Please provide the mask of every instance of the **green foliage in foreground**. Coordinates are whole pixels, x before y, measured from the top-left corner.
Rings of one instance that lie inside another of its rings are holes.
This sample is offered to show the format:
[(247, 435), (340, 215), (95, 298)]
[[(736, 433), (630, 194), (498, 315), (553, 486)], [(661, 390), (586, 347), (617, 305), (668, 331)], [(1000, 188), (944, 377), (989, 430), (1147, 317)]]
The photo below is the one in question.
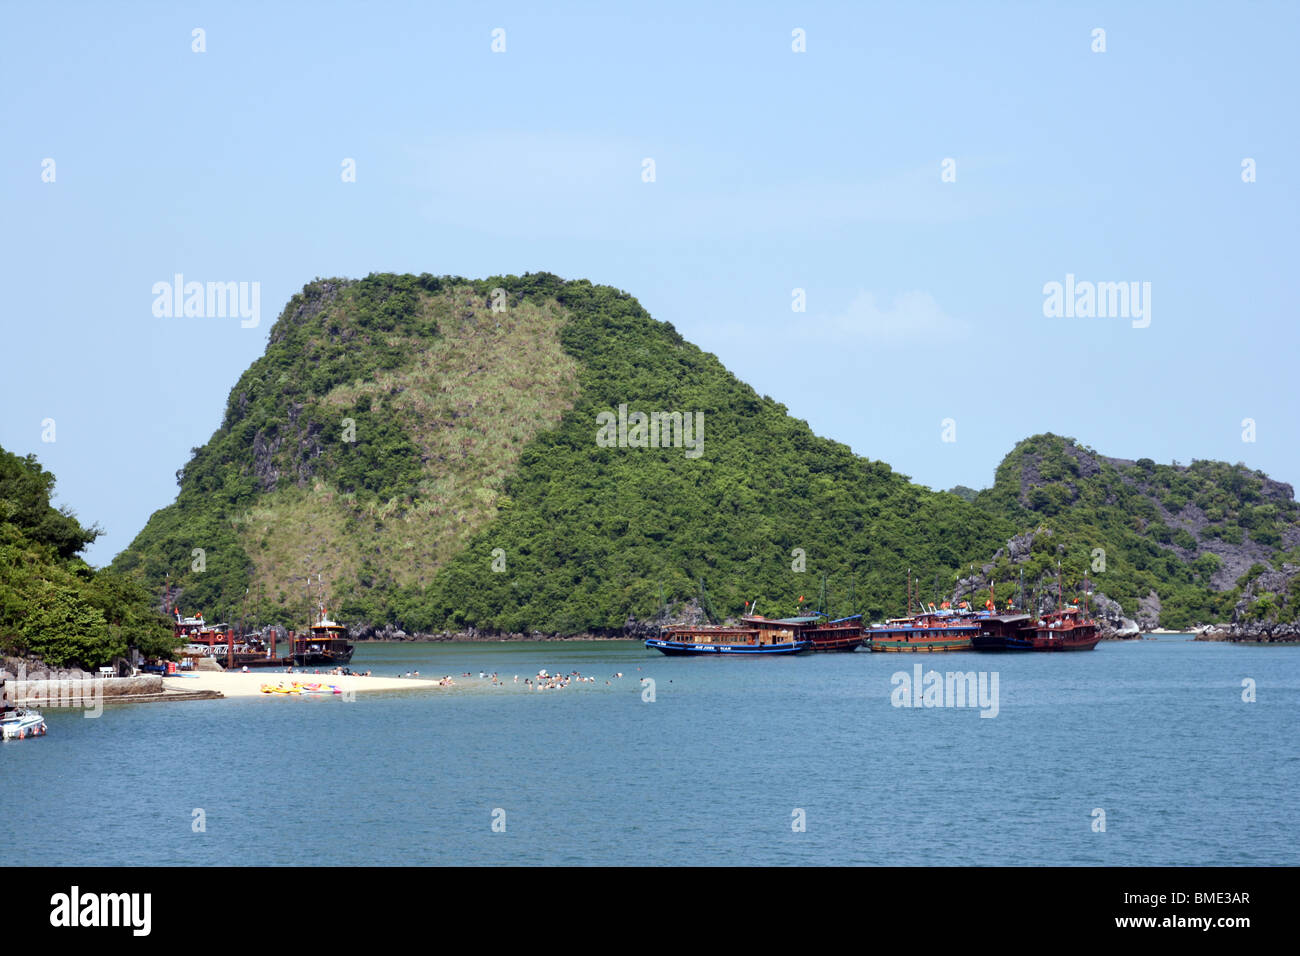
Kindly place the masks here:
[(77, 555), (98, 536), (98, 529), (82, 527), (72, 514), (49, 505), (55, 477), (41, 468), (33, 455), (21, 458), (0, 448), (0, 653), (36, 656), (55, 668), (76, 665), (92, 667), (104, 664), (135, 646), (147, 655), (166, 655), (173, 648), (172, 631), (162, 614), (152, 606), (148, 593), (138, 581), (112, 570), (94, 571)]

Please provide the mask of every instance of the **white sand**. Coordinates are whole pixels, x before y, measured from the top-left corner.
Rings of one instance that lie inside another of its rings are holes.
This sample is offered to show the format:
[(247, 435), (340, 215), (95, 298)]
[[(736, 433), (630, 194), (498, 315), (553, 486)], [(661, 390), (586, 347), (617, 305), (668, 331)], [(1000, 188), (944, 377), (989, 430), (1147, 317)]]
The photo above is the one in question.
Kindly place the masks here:
[(427, 679), (344, 676), (298, 672), (291, 674), (269, 669), (253, 670), (248, 673), (235, 672), (198, 671), (182, 676), (164, 677), (164, 687), (171, 691), (216, 690), (229, 697), (268, 696), (294, 696), (275, 694), (263, 694), (260, 689), (263, 684), (274, 686), (280, 683), (290, 686), (296, 681), (306, 684), (319, 682), (322, 686), (335, 685), (343, 691), (367, 692), (372, 691), (439, 689), (436, 681)]

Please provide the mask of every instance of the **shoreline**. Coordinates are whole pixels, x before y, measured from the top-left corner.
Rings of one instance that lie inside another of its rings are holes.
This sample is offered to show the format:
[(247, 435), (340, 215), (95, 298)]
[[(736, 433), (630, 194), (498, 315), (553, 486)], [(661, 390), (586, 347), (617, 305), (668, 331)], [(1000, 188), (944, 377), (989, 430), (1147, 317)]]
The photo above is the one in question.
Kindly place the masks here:
[(324, 686), (335, 685), (345, 694), (391, 691), (441, 689), (434, 678), (407, 678), (349, 675), (330, 675), (299, 671), (289, 674), (282, 671), (255, 670), (248, 673), (238, 672), (199, 671), (184, 675), (170, 675), (163, 678), (166, 691), (187, 693), (207, 691), (215, 691), (226, 697), (272, 697), (300, 695), (265, 694), (260, 690), (263, 684), (275, 685), (282, 683), (287, 686), (296, 681), (306, 684), (319, 683)]
[(348, 638), (356, 644), (419, 644), (442, 643), (516, 643), (535, 642), (539, 643), (562, 642), (588, 642), (641, 641), (645, 638), (632, 636), (606, 637), (591, 635), (567, 636), (550, 635), (502, 636), (457, 636), (417, 636), (401, 638)]

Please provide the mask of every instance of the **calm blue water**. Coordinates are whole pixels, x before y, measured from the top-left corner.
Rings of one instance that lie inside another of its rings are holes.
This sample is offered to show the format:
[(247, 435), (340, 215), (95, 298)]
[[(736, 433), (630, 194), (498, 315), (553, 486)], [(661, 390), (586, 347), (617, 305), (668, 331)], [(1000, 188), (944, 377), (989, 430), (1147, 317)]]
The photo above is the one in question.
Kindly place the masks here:
[[(1167, 639), (1101, 646), (1082, 654), (818, 655), (762, 660), (667, 658), (631, 642), (359, 646), (353, 664), (387, 676), (417, 668), (424, 676), (472, 671), (475, 678), (454, 689), (358, 695), (358, 700), (271, 698), (115, 706), (93, 721), (74, 711), (47, 711), (48, 737), (0, 745), (0, 864), (977, 864), (1300, 864), (1291, 802), (1300, 785), (1297, 712), (1300, 705), (1300, 648), (1263, 648)], [(1001, 713), (988, 720), (975, 709), (893, 708), (890, 676), (919, 662), (925, 669), (997, 671)], [(598, 675), (600, 682), (531, 693), (509, 682), (542, 669)], [(500, 671), (508, 686), (495, 689), (476, 680), (480, 669)], [(1242, 678), (1256, 681), (1258, 702), (1242, 703)], [(655, 679), (656, 702), (642, 702), (642, 676)], [(206, 811), (206, 833), (191, 832), (193, 809)], [(1106, 833), (1092, 832), (1094, 807), (1106, 812)], [(505, 810), (505, 833), (491, 830), (495, 808)], [(806, 832), (791, 830), (796, 807), (806, 814)]]

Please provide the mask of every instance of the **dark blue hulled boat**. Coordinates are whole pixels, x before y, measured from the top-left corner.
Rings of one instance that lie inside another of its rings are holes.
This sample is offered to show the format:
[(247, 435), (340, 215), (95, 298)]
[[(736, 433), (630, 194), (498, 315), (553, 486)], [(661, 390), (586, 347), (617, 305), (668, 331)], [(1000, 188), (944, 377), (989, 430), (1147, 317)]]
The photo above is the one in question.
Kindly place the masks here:
[(981, 630), (972, 639), (973, 649), (977, 651), (1027, 651), (1032, 649), (1034, 632), (1030, 615), (1010, 612), (1004, 614), (982, 613), (976, 616), (975, 621)]
[(645, 639), (645, 647), (658, 650), (667, 655), (715, 655), (719, 654), (747, 656), (764, 655), (797, 654), (810, 649), (812, 642), (803, 632), (817, 618), (795, 618), (779, 620), (751, 616), (744, 618), (744, 626), (737, 627), (715, 626), (682, 626), (665, 628), (659, 637)]

